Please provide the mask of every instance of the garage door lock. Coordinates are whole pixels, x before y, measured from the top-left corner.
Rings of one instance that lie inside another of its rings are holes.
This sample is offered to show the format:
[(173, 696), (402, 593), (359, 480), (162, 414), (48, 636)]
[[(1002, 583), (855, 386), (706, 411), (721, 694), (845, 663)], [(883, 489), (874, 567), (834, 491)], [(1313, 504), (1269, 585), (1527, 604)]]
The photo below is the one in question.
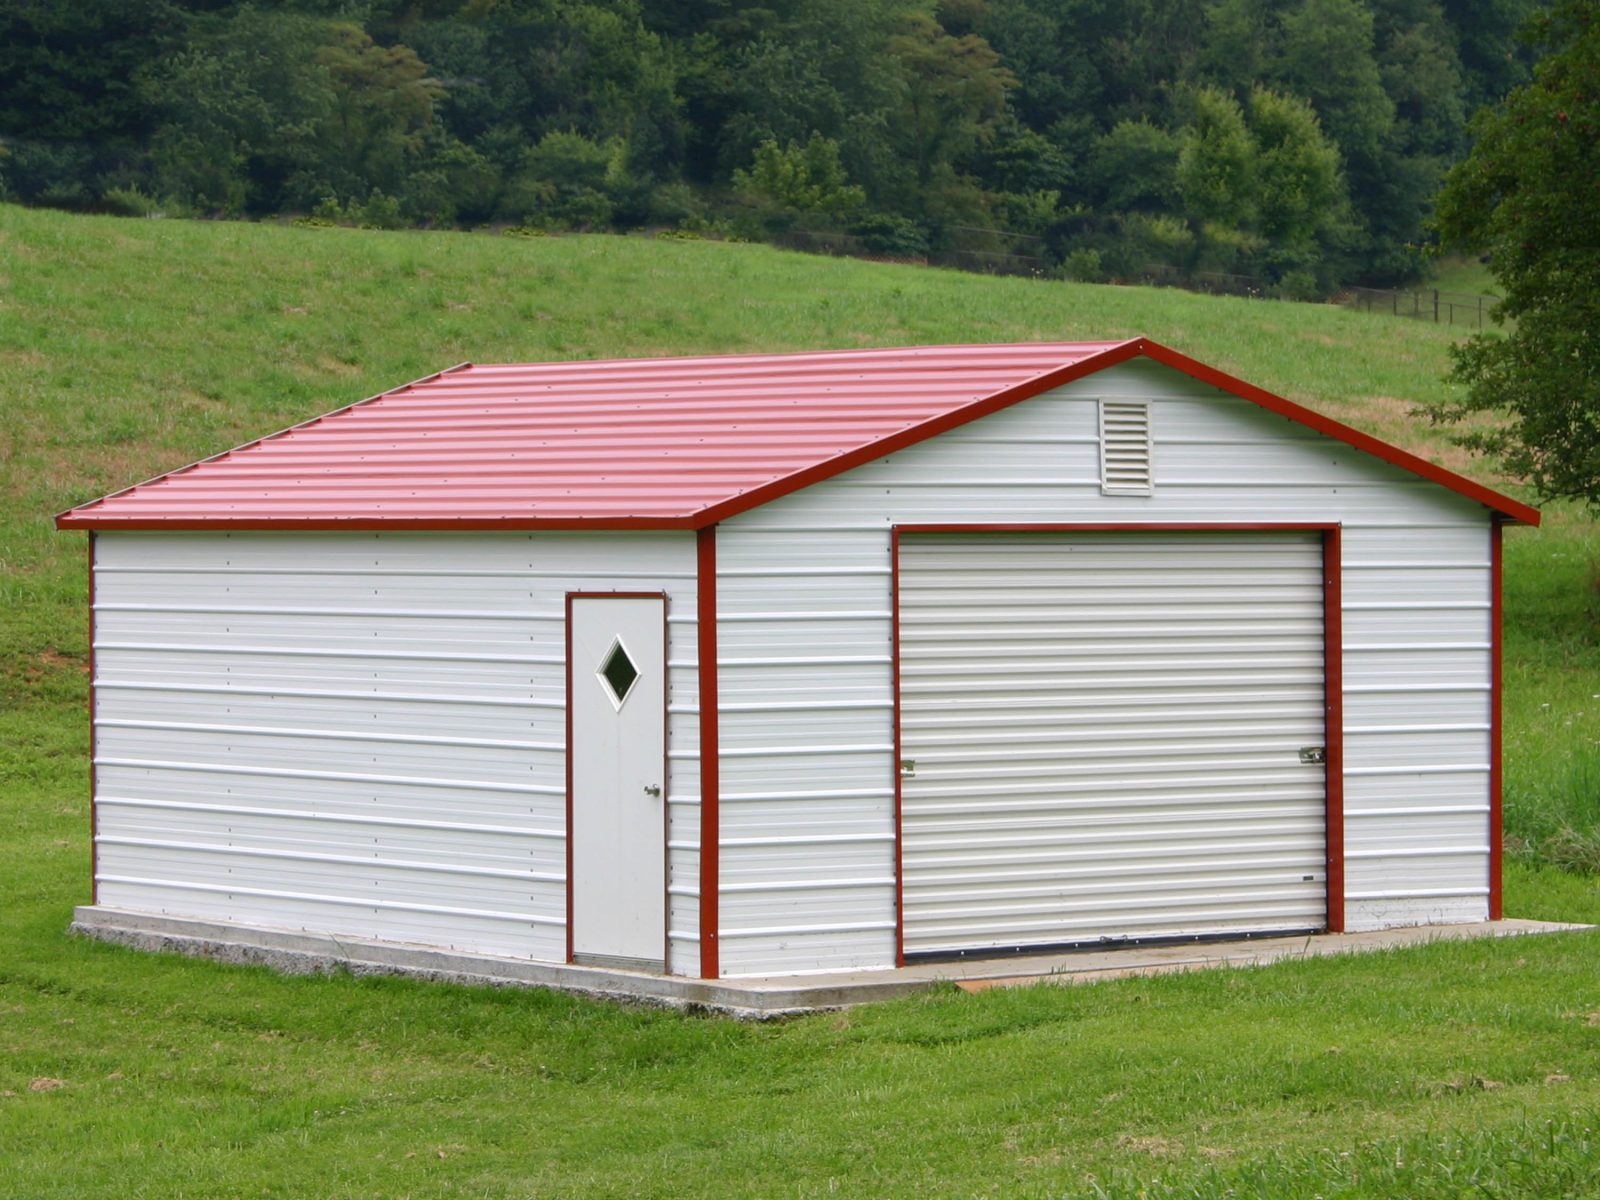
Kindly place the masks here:
[(1299, 748), (1299, 759), (1303, 764), (1321, 765), (1327, 762), (1325, 746), (1308, 746)]

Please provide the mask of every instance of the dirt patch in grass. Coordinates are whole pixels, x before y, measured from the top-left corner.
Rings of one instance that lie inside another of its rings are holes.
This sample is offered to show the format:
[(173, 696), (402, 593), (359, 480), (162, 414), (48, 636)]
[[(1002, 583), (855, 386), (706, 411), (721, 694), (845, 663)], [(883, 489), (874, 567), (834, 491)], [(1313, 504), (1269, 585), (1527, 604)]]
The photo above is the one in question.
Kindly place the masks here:
[(1134, 1135), (1125, 1133), (1118, 1136), (1117, 1141), (1119, 1148), (1161, 1159), (1176, 1158), (1184, 1155), (1185, 1147), (1181, 1142), (1161, 1135)]

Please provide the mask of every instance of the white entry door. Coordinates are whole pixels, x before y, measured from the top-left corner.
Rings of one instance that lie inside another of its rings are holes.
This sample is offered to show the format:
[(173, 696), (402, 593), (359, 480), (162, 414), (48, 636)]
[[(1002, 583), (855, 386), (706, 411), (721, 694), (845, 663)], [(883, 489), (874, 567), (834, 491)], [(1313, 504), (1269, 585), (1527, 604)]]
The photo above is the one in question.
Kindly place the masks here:
[(573, 960), (655, 970), (664, 970), (665, 940), (665, 600), (659, 597), (573, 596), (570, 605), (569, 697), (571, 736), (570, 754), (571, 932)]

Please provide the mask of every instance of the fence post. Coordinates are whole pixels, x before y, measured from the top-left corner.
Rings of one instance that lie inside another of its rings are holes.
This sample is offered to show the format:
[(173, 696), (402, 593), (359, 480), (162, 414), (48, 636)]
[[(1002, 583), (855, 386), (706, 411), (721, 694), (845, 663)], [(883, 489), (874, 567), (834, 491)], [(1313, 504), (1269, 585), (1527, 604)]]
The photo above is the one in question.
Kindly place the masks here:
[(1433, 318), (1436, 325), (1439, 321), (1439, 310), (1440, 300), (1439, 291), (1436, 287), (1433, 291)]

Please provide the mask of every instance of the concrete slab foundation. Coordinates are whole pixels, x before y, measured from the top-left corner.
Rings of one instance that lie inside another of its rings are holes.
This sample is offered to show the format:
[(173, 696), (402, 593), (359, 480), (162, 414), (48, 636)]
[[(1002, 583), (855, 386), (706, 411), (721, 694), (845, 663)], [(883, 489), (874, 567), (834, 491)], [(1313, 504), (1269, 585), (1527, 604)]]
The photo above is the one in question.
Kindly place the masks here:
[(721, 1012), (744, 1018), (774, 1018), (906, 996), (948, 982), (968, 991), (1042, 983), (1071, 983), (1226, 966), (1245, 966), (1449, 940), (1584, 930), (1592, 926), (1510, 919), (1462, 925), (1412, 927), (1351, 934), (1326, 934), (1202, 944), (1134, 947), (922, 965), (894, 969), (711, 981), (581, 965), (548, 963), (337, 936), (325, 933), (270, 929), (87, 906), (76, 909), (71, 932), (145, 950), (174, 952), (239, 964), (262, 965), (287, 973), (390, 974), (477, 985), (548, 987), (596, 998)]

